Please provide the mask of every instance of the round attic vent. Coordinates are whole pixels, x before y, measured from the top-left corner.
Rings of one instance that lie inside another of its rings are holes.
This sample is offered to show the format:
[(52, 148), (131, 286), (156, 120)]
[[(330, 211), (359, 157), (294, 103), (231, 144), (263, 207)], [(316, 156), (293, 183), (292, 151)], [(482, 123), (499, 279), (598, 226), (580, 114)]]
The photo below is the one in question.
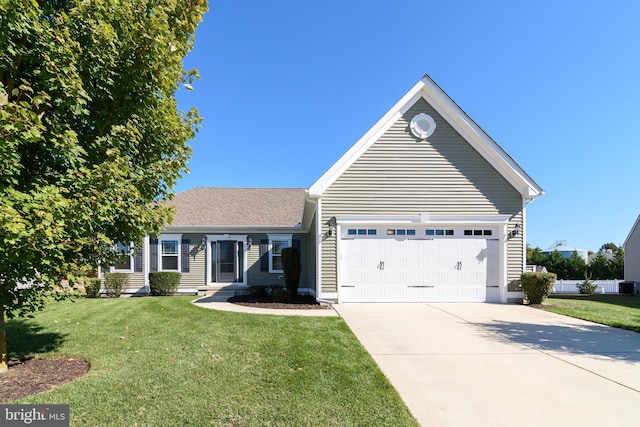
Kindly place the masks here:
[(436, 124), (433, 118), (427, 114), (423, 113), (420, 113), (413, 117), (410, 123), (410, 129), (413, 134), (417, 137), (424, 140), (433, 134), (436, 128)]

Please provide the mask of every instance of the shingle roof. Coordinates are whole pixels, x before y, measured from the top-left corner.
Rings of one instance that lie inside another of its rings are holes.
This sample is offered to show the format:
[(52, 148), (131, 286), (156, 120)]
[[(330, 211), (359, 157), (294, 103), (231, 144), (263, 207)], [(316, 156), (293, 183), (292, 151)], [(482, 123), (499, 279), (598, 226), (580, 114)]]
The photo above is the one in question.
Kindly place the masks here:
[(301, 188), (212, 188), (198, 187), (177, 194), (168, 204), (177, 207), (171, 226), (178, 226), (281, 227), (293, 227), (302, 222), (303, 218), (305, 202), (305, 189)]

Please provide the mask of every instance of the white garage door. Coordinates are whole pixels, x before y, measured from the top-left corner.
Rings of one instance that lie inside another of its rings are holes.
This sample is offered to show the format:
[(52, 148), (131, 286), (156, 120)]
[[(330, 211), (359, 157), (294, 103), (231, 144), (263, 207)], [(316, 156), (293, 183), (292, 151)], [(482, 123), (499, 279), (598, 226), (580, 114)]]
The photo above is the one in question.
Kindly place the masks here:
[(495, 300), (499, 297), (494, 290), (497, 276), (498, 254), (498, 241), (479, 239), (414, 240), (378, 239), (344, 239), (341, 243), (340, 272), (340, 302), (482, 302)]

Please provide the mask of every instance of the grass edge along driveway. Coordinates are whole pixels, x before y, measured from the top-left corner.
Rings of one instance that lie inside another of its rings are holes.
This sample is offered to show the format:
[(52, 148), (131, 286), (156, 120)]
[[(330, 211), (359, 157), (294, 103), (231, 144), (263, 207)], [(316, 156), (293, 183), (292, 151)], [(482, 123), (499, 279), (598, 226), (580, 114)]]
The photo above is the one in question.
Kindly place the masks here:
[(12, 403), (70, 404), (71, 426), (161, 426), (188, 426), (232, 425), (247, 426), (322, 425), (413, 426), (418, 425), (397, 393), (341, 318), (292, 317), (233, 313), (205, 309), (191, 305), (192, 297), (148, 297), (112, 299), (80, 299), (58, 303), (52, 302), (32, 319), (11, 320), (7, 323), (10, 357), (40, 357), (65, 356), (87, 359), (91, 364), (90, 372), (79, 380)]
[(575, 294), (553, 294), (545, 302), (543, 308), (548, 311), (597, 323), (618, 328), (640, 333), (640, 296), (612, 295), (591, 295), (591, 296)]

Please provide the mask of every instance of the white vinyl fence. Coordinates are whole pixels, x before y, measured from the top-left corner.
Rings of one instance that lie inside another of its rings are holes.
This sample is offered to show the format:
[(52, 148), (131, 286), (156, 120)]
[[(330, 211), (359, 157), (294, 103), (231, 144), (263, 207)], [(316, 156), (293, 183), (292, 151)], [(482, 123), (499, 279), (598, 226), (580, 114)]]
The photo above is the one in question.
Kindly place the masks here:
[[(619, 294), (619, 289), (618, 285), (622, 280), (613, 279), (611, 280), (592, 280), (593, 285), (597, 285), (596, 294)], [(554, 285), (552, 293), (578, 293), (576, 286), (585, 280), (557, 280), (555, 285)]]

